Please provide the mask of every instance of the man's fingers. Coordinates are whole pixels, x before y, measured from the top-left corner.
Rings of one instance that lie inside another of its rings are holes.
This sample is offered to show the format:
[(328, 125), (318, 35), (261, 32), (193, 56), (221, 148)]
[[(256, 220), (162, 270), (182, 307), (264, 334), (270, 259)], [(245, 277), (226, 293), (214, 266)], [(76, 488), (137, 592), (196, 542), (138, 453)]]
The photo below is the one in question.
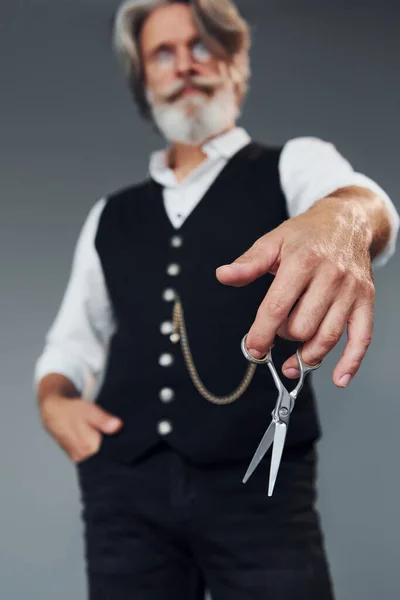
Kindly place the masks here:
[[(323, 269), (310, 283), (307, 289), (299, 299), (288, 317), (281, 325), (277, 333), (280, 337), (294, 341), (298, 341), (305, 342), (313, 338), (334, 301), (342, 293), (341, 289), (343, 285), (344, 274), (336, 269), (331, 269), (330, 273), (328, 269)], [(351, 306), (353, 300), (349, 298), (346, 306)], [(347, 315), (349, 308), (344, 308)]]
[(108, 434), (112, 434), (117, 432), (121, 428), (123, 424), (122, 420), (106, 411), (94, 403), (91, 403), (90, 408), (87, 413), (87, 422), (98, 429), (104, 433)]
[[(364, 304), (346, 305), (346, 300), (333, 304), (322, 323), (315, 336), (303, 345), (302, 354), (303, 359), (307, 364), (314, 365), (321, 361), (339, 341), (347, 323), (348, 340), (340, 360), (334, 371), (333, 378), (334, 384), (339, 387), (347, 387), (357, 372), (367, 351), (372, 338), (373, 320), (373, 302), (364, 300)], [(282, 365), (282, 370), (287, 377), (292, 378), (300, 376), (292, 369), (298, 369), (296, 356), (294, 355)]]
[[(343, 298), (339, 301), (333, 303), (326, 314), (314, 336), (308, 341), (303, 344), (301, 352), (302, 359), (306, 364), (315, 365), (322, 361), (327, 355), (336, 345), (339, 341), (346, 326), (347, 321), (351, 312), (353, 304), (349, 298), (345, 299)], [(283, 364), (282, 369), (283, 374), (290, 378), (299, 377), (300, 373), (296, 355), (293, 355)], [(289, 370), (294, 369), (294, 371)]]
[(97, 428), (86, 423), (81, 423), (73, 433), (73, 437), (70, 441), (70, 449), (69, 456), (74, 462), (78, 462), (87, 458), (97, 453), (100, 447), (103, 435)]
[(280, 267), (267, 293), (258, 309), (255, 321), (252, 325), (247, 337), (247, 347), (249, 351), (255, 358), (259, 358), (267, 353), (271, 347), (279, 327), (284, 323), (291, 309), (308, 284), (311, 274), (307, 271), (303, 270), (299, 270), (298, 266), (294, 260), (290, 260)]
[(357, 372), (372, 340), (374, 312), (373, 303), (368, 303), (355, 307), (352, 312), (349, 319), (347, 327), (347, 333), (348, 339), (341, 358), (333, 374), (333, 382), (339, 387), (346, 387)]
[(61, 429), (54, 432), (53, 436), (58, 444), (70, 458), (72, 461), (77, 462), (97, 452), (100, 446), (102, 436), (101, 432), (86, 422), (76, 419), (67, 427), (65, 426)]
[(59, 445), (75, 463), (89, 456), (95, 454), (98, 450), (104, 433), (116, 433), (123, 424), (120, 419), (109, 414), (96, 404), (88, 400), (81, 398), (72, 399), (68, 397), (55, 397), (47, 403), (47, 408), (42, 418), (46, 429)]
[(222, 284), (237, 287), (241, 287), (250, 283), (269, 272), (275, 274), (279, 261), (282, 241), (277, 229), (256, 241), (253, 246), (229, 265), (220, 266), (216, 271), (217, 278)]

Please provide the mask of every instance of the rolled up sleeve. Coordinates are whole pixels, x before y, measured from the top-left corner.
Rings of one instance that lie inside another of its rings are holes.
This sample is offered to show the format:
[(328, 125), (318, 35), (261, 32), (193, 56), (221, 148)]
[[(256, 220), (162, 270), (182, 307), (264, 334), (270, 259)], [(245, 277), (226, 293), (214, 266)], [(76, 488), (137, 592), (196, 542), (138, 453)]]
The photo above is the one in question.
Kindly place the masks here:
[(367, 176), (354, 170), (350, 163), (341, 155), (332, 143), (313, 137), (301, 137), (290, 140), (286, 143), (282, 151), (279, 164), (281, 187), (287, 201), (288, 215), (293, 217), (307, 210), (317, 201), (327, 196), (340, 188), (354, 185), (369, 189), (381, 197), (386, 206), (391, 225), (390, 232), (390, 237), (384, 249), (371, 261), (374, 267), (384, 266), (395, 252), (400, 224), (400, 216), (389, 196), (377, 183)]
[(101, 198), (91, 209), (80, 233), (74, 252), (71, 271), (65, 292), (57, 314), (46, 335), (43, 351), (35, 363), (33, 384), (35, 392), (41, 379), (46, 375), (52, 373), (61, 374), (71, 380), (80, 393), (84, 394), (95, 378), (104, 368), (110, 336), (115, 328), (115, 324), (100, 262), (94, 243), (99, 218), (106, 200)]

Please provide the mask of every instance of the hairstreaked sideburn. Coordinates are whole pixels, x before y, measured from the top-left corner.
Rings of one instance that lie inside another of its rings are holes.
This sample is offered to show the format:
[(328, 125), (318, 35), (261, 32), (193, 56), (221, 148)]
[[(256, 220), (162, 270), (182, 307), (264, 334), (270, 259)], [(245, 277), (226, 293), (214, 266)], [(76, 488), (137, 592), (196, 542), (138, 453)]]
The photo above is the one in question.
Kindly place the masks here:
[(228, 65), (240, 105), (247, 92), (250, 73), (249, 59), (250, 39), (250, 32), (248, 24), (241, 16), (231, 0), (126, 0), (121, 4), (116, 13), (114, 21), (113, 36), (114, 47), (126, 73), (134, 98), (142, 115), (146, 118), (151, 118), (151, 113), (146, 94), (146, 88), (140, 50), (140, 36), (142, 28), (146, 19), (156, 8), (177, 2), (186, 4), (192, 7), (195, 21), (203, 41), (212, 54), (219, 60), (224, 61)]

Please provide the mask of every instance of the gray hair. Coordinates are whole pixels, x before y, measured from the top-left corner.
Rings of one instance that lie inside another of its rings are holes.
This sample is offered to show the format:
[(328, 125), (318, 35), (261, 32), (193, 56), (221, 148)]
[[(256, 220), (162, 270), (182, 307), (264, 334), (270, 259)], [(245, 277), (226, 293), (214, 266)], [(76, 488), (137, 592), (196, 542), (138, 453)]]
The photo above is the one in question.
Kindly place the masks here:
[(228, 64), (239, 104), (241, 104), (247, 92), (250, 75), (249, 52), (251, 42), (249, 25), (241, 16), (237, 8), (231, 0), (125, 0), (120, 6), (115, 15), (113, 26), (113, 38), (114, 46), (128, 79), (131, 92), (142, 116), (147, 119), (151, 119), (151, 111), (146, 95), (146, 87), (140, 47), (140, 36), (143, 25), (150, 14), (158, 7), (176, 3), (183, 3), (189, 5), (193, 10), (194, 18), (202, 40), (213, 55), (219, 60), (224, 61)]

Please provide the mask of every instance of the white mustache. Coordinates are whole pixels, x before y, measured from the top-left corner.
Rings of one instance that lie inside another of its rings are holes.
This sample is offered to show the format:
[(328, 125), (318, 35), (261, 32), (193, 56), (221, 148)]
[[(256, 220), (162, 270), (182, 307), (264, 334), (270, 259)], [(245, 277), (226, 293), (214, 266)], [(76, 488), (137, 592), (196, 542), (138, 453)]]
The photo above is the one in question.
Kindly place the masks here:
[(189, 79), (178, 81), (172, 84), (157, 95), (164, 101), (171, 102), (178, 98), (183, 90), (188, 86), (196, 88), (207, 93), (210, 93), (222, 84), (222, 80), (219, 76), (210, 77), (194, 76)]

